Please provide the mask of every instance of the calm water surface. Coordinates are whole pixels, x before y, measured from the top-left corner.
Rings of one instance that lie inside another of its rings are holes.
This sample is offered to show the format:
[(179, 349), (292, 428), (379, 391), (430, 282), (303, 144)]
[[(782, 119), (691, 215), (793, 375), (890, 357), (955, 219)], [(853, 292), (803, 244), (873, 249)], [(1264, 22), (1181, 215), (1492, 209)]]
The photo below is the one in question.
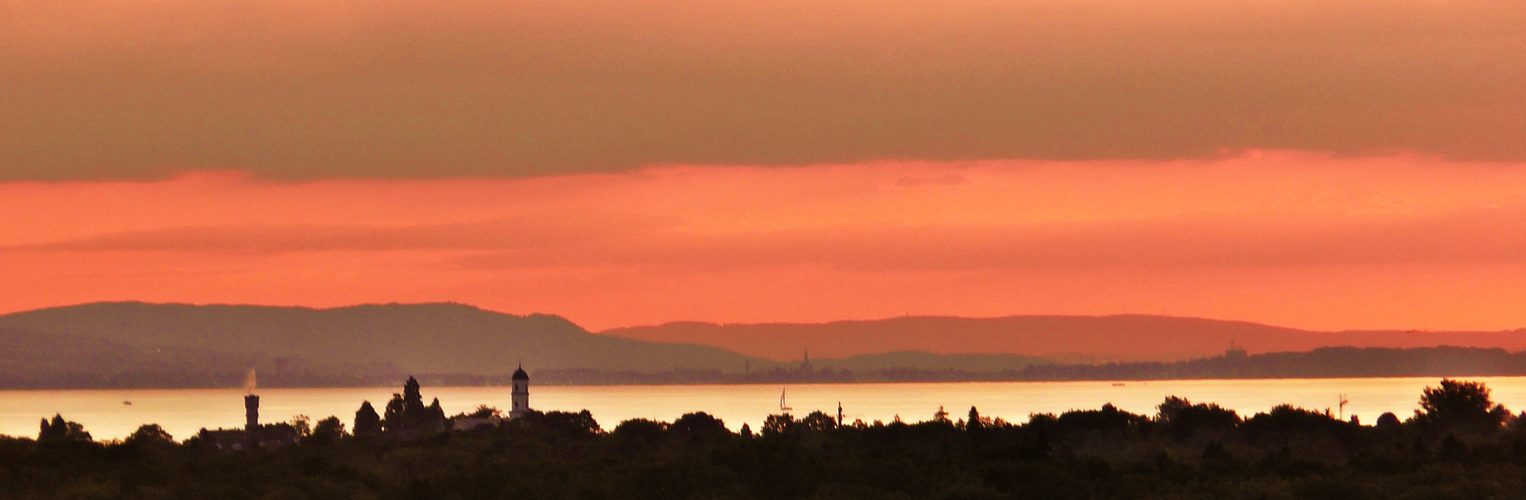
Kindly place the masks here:
[[(1336, 408), (1339, 393), (1348, 396), (1347, 415), (1356, 414), (1369, 425), (1383, 412), (1392, 411), (1404, 418), (1416, 410), (1422, 388), (1436, 385), (1439, 378), (1370, 378), (1362, 379), (1310, 379), (1129, 382), (1120, 387), (1108, 382), (1004, 382), (788, 385), (788, 403), (798, 417), (816, 409), (833, 415), (840, 401), (847, 419), (927, 421), (940, 406), (960, 418), (974, 405), (985, 415), (1023, 423), (1031, 413), (1097, 408), (1109, 402), (1127, 411), (1148, 414), (1168, 395), (1183, 396), (1195, 402), (1214, 402), (1248, 415), (1284, 403), (1312, 409)], [(0, 391), (0, 434), (36, 437), (39, 419), (58, 413), (83, 424), (97, 440), (119, 439), (146, 423), (158, 423), (179, 440), (192, 436), (201, 428), (232, 428), (244, 425), (241, 389), (211, 390), (114, 390)], [(531, 386), (531, 406), (537, 410), (590, 411), (606, 430), (631, 417), (670, 421), (687, 412), (704, 411), (722, 418), (733, 430), (746, 423), (757, 429), (767, 415), (779, 412), (780, 385), (707, 385), (699, 386)], [(362, 400), (370, 400), (379, 412), (397, 388), (331, 388), (323, 389), (261, 389), (261, 422), (285, 421), (298, 414), (318, 419), (336, 414), (349, 426)], [(483, 404), (505, 409), (511, 405), (508, 387), (423, 387), (424, 399), (438, 398), (448, 415), (470, 411)], [(1526, 377), (1480, 377), (1493, 391), (1494, 399), (1515, 411), (1526, 410)]]

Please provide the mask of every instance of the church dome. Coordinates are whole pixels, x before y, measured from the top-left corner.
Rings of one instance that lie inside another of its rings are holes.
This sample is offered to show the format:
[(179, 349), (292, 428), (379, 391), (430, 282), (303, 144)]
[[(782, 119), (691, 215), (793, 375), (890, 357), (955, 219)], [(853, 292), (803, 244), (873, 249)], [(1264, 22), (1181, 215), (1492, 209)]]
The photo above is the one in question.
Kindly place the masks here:
[(523, 380), (527, 381), (529, 377), (527, 373), (521, 368), (517, 369), (512, 376), (512, 380), (518, 381)]

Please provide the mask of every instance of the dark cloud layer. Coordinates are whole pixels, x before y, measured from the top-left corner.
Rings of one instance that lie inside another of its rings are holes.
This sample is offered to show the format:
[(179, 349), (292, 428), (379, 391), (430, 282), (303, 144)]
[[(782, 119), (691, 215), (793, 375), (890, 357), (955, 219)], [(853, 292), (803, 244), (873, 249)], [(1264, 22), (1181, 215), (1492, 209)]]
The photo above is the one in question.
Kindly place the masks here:
[(1424, 2), (1291, 0), (1228, 2), (1188, 0), (1150, 2), (1046, 0), (1026, 2), (870, 0), (695, 1), (280, 1), (206, 2), (200, 0), (57, 2), (0, 2), (0, 179), (155, 178), (183, 169), (248, 169), (272, 178), (534, 175), (616, 170), (651, 164), (800, 164), (888, 159), (1062, 158), (1198, 158), (1237, 148), (1305, 149), (1357, 155), (1402, 150), (1470, 160), (1526, 161), (1526, 3), (1496, 1)]

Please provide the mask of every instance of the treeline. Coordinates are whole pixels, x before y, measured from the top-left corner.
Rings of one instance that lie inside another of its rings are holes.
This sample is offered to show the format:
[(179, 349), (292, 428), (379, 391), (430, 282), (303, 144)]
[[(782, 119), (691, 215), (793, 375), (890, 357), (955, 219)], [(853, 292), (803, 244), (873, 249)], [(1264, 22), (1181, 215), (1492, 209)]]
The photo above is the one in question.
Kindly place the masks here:
[(1248, 356), (1224, 356), (1171, 363), (1120, 363), (1093, 365), (1060, 365), (1032, 366), (1012, 374), (1020, 380), (1128, 380), (1314, 378), (1448, 376), (1507, 376), (1526, 375), (1526, 352), (1511, 353), (1501, 349), (1445, 347), (1400, 349), (1337, 347), (1321, 348), (1306, 352), (1271, 353)]
[[(710, 384), (1003, 381), (1033, 381), (1312, 378), (1454, 376), (1526, 376), (1526, 352), (1511, 353), (1501, 349), (1446, 347), (1401, 349), (1335, 347), (1297, 353), (1274, 353), (1245, 356), (1221, 356), (1187, 361), (1057, 365), (1032, 365), (1019, 369), (992, 371), (945, 369), (888, 368), (872, 370), (775, 368), (745, 372), (726, 372), (712, 368), (650, 372), (589, 369), (537, 370), (535, 376), (538, 385)], [(20, 371), (7, 368), (0, 362), (0, 389), (161, 388), (213, 388), (242, 386), (246, 370), (174, 370), (130, 369), (111, 371)], [(275, 363), (258, 373), (261, 387), (367, 387), (388, 385), (405, 375), (400, 368), (384, 363), (360, 367), (317, 370), (286, 367)], [(422, 374), (417, 377), (428, 385), (471, 386), (502, 386), (510, 384), (510, 375), (446, 374)]]
[[(1211, 404), (1167, 397), (1154, 415), (1131, 414), (1113, 407), (1035, 415), (1021, 424), (983, 417), (975, 407), (954, 416), (940, 409), (924, 422), (841, 422), (827, 414), (771, 415), (759, 429), (732, 431), (711, 415), (695, 412), (672, 421), (628, 420), (606, 430), (589, 413), (539, 412), (466, 431), (419, 431), (406, 409), (391, 413), (380, 428), (352, 436), (337, 419), (325, 419), (313, 430), (299, 424), (301, 438), (291, 446), (226, 452), (197, 437), (179, 443), (152, 424), (120, 442), (92, 442), (86, 430), (60, 417), (42, 422), (38, 438), (0, 438), (0, 498), (174, 498), (683, 499), (843, 499), (866, 498), (1011, 499), (1386, 499), (1515, 498), (1526, 489), (1526, 415), (1515, 415), (1491, 401), (1489, 389), (1478, 383), (1445, 380), (1420, 394), (1421, 411), (1402, 419), (1390, 412), (1371, 424), (1287, 406), (1248, 416)], [(397, 406), (407, 408), (415, 398), (410, 393)]]
[(978, 371), (954, 369), (931, 370), (911, 368), (894, 368), (855, 371), (844, 369), (813, 370), (776, 368), (748, 373), (725, 373), (718, 370), (697, 370), (650, 373), (591, 370), (564, 370), (536, 372), (537, 384), (695, 384), (900, 382), (1011, 381), (1116, 381), (1139, 380), (1319, 378), (1453, 376), (1526, 376), (1526, 352), (1511, 353), (1501, 349), (1451, 347), (1413, 348), (1408, 349), (1332, 347), (1305, 352), (1272, 353), (1246, 356), (1222, 356), (1175, 362), (1148, 362), (1058, 365), (1030, 365), (1020, 369)]

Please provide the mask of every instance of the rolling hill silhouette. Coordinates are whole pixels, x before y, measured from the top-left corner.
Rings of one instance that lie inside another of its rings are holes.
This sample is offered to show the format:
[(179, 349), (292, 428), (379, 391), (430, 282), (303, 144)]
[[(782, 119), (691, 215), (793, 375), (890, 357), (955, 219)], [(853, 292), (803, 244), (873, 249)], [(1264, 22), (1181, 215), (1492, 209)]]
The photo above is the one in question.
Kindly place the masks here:
[[(426, 373), (502, 374), (512, 372), (521, 359), (529, 369), (589, 368), (643, 371), (694, 369), (744, 370), (746, 357), (709, 346), (661, 343), (592, 334), (559, 316), (537, 314), (521, 316), (493, 312), (461, 304), (365, 305), (327, 309), (231, 305), (150, 304), (131, 302), (88, 304), (31, 311), (0, 316), (0, 327), (58, 336), (61, 343), (73, 338), (110, 342), (136, 349), (151, 348), (249, 354), (228, 359), (245, 361), (256, 354), (304, 360), (315, 364), (364, 366), (391, 363), (403, 370)], [(762, 360), (751, 360), (754, 367), (771, 364)], [(248, 366), (232, 366), (240, 371)]]
[(1449, 346), (1500, 348), (1516, 351), (1526, 349), (1526, 331), (1476, 332), (1349, 331), (1318, 332), (1235, 321), (1136, 315), (1108, 316), (1020, 316), (997, 318), (907, 317), (868, 321), (845, 321), (815, 324), (719, 324), (687, 322), (606, 330), (599, 334), (659, 342), (682, 342), (714, 346), (748, 355), (781, 361), (796, 360), (807, 350), (814, 356), (833, 358), (897, 351), (919, 351), (950, 354), (957, 353), (1018, 354), (1068, 362), (1139, 361), (1175, 361), (1223, 353), (1233, 342), (1252, 353), (1312, 350), (1316, 348), (1338, 346), (1399, 348)]
[(794, 368), (808, 348), (818, 369), (866, 372), (889, 369), (995, 372), (1072, 362), (1190, 359), (1219, 354), (1233, 341), (1252, 353), (1303, 351), (1335, 346), (1402, 348), (1453, 346), (1526, 350), (1526, 332), (1316, 332), (1242, 322), (1147, 316), (1031, 316), (985, 319), (918, 317), (811, 324), (724, 325), (681, 323), (591, 333), (561, 317), (541, 314), (511, 315), (459, 304), (365, 305), (327, 309), (232, 305), (195, 305), (122, 302), (59, 307), (0, 316), (0, 386), (8, 383), (53, 387), (154, 386), (145, 379), (171, 380), (158, 385), (223, 386), (223, 382), (193, 380), (199, 374), (238, 380), (243, 370), (255, 367), (286, 385), (364, 384), (405, 373), (490, 376), (510, 373), (522, 358), (528, 369), (651, 373), (713, 370), (728, 373)]

